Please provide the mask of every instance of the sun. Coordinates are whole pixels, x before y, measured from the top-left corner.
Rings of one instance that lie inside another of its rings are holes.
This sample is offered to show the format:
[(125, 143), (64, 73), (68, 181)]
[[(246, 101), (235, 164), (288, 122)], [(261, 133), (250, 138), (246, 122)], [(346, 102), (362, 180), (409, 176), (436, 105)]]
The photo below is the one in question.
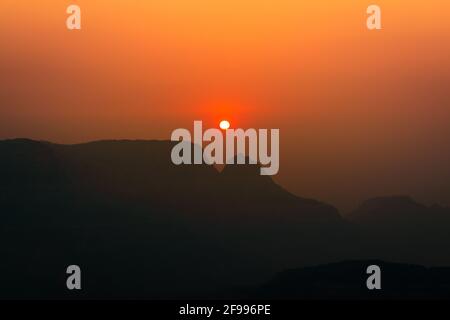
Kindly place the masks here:
[(225, 120), (222, 120), (219, 125), (221, 129), (226, 130), (230, 127), (230, 125), (229, 121)]

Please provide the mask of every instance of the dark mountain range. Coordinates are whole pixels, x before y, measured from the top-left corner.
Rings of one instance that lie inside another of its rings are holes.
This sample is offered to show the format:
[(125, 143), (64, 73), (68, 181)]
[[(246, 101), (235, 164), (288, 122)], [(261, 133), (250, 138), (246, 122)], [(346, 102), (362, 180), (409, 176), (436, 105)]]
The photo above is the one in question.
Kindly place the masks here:
[(362, 224), (366, 224), (376, 226), (391, 226), (395, 225), (400, 226), (414, 225), (423, 226), (424, 223), (430, 223), (435, 224), (439, 221), (447, 220), (448, 223), (450, 216), (444, 213), (450, 211), (449, 208), (442, 207), (438, 205), (428, 206), (418, 203), (408, 196), (391, 196), (389, 197), (381, 197), (370, 199), (366, 201), (349, 216), (351, 220)]
[[(73, 145), (61, 145), (22, 139), (0, 141), (0, 253), (2, 260), (0, 271), (5, 277), (0, 288), (0, 298), (26, 297), (55, 298), (154, 298), (203, 297), (227, 287), (262, 282), (280, 270), (341, 260), (374, 258), (426, 264), (450, 264), (450, 257), (446, 254), (450, 240), (449, 223), (442, 223), (450, 214), (447, 208), (421, 206), (406, 200), (370, 200), (354, 213), (350, 222), (343, 219), (335, 208), (319, 201), (298, 197), (284, 190), (269, 177), (259, 175), (258, 165), (228, 165), (219, 173), (214, 167), (205, 165), (173, 165), (170, 158), (172, 141), (102, 141)], [(70, 293), (65, 287), (66, 267), (71, 264), (79, 264), (83, 272), (83, 291)], [(443, 217), (436, 225), (431, 218), (424, 228), (406, 228), (409, 216), (428, 217), (429, 210)], [(405, 223), (390, 223), (394, 213)]]
[[(213, 167), (205, 165), (173, 165), (170, 158), (172, 143), (165, 141), (102, 141), (76, 145), (60, 145), (21, 139), (0, 142), (0, 180), (1, 240), (0, 250), (6, 261), (1, 267), (11, 281), (3, 286), (3, 295), (56, 297), (66, 284), (61, 280), (58, 287), (51, 287), (55, 274), (64, 278), (65, 265), (78, 264), (87, 268), (86, 277), (95, 275), (96, 285), (91, 285), (82, 293), (89, 296), (138, 297), (156, 297), (190, 294), (230, 282), (253, 281), (274, 272), (282, 261), (291, 260), (288, 245), (295, 248), (297, 244), (296, 236), (303, 228), (302, 222), (329, 226), (331, 230), (336, 225), (346, 225), (335, 208), (320, 202), (297, 197), (284, 190), (269, 178), (258, 175), (236, 175), (229, 168), (220, 173)], [(279, 255), (280, 247), (285, 247), (285, 253)], [(117, 278), (117, 283), (111, 283), (110, 278)], [(275, 254), (279, 256), (273, 262), (271, 257)], [(20, 289), (22, 283), (28, 290)], [(253, 171), (250, 165), (245, 171)]]
[[(26, 188), (27, 192), (26, 196), (38, 195), (55, 197), (51, 192), (78, 197), (77, 201), (93, 200), (133, 202), (167, 210), (176, 210), (178, 214), (197, 212), (196, 216), (220, 214), (219, 218), (242, 218), (242, 214), (255, 214), (258, 218), (279, 219), (313, 219), (327, 221), (339, 221), (340, 217), (336, 209), (320, 202), (297, 197), (289, 193), (273, 182), (271, 178), (256, 174), (257, 166), (234, 166), (219, 173), (213, 167), (205, 165), (185, 165), (177, 166), (171, 163), (170, 154), (173, 143), (165, 141), (102, 141), (76, 145), (58, 145), (28, 140), (11, 140), (0, 143), (0, 173), (4, 177), (0, 183), (2, 191), (14, 197)], [(239, 213), (233, 201), (239, 197), (239, 207), (246, 208)], [(273, 214), (280, 205), (285, 209)], [(242, 175), (242, 170), (252, 173)], [(39, 220), (47, 225), (48, 221)]]
[(396, 261), (400, 260), (412, 263), (418, 263), (430, 265), (437, 265), (449, 264), (449, 256), (445, 253), (450, 242), (450, 209), (437, 205), (428, 206), (421, 204), (406, 196), (376, 197), (363, 202), (361, 206), (350, 215), (349, 219), (363, 232), (370, 238), (378, 253), (377, 258), (382, 256), (386, 259)]

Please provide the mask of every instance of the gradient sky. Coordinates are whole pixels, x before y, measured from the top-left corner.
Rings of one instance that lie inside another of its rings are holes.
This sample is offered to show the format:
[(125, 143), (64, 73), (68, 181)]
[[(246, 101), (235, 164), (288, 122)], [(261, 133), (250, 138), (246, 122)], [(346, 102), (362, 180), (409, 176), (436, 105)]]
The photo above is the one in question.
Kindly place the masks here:
[[(329, 202), (346, 211), (368, 197), (393, 194), (409, 194), (421, 202), (450, 204), (450, 0), (378, 0), (374, 1), (352, 0), (163, 0), (1, 0), (0, 5), (0, 139), (22, 137), (65, 143), (114, 138), (169, 139), (171, 131), (180, 127), (191, 127), (193, 120), (203, 120), (207, 126), (217, 126), (222, 117), (228, 119), (234, 127), (281, 128), (281, 166), (277, 181), (295, 194)], [(374, 2), (382, 7), (383, 31), (366, 30), (366, 7)], [(82, 8), (82, 31), (70, 31), (65, 28), (66, 7), (76, 3)]]

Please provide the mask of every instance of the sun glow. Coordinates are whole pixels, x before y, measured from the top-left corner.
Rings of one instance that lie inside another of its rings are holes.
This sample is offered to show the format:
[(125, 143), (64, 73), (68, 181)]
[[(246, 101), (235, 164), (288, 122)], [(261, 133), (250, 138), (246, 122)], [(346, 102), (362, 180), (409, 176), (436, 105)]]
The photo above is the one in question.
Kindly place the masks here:
[(230, 127), (230, 125), (229, 121), (225, 120), (223, 120), (219, 123), (221, 124), (219, 125), (221, 129), (226, 130)]

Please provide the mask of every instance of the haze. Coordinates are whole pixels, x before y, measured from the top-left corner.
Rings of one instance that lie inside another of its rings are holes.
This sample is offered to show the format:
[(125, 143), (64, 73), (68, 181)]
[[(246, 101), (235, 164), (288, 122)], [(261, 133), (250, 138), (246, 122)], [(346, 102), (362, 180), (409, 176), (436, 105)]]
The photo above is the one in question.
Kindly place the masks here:
[[(170, 139), (170, 133), (177, 128), (190, 128), (194, 120), (202, 120), (206, 126), (217, 127), (221, 119), (228, 119), (235, 128), (280, 128), (280, 170), (276, 180), (292, 193), (329, 202), (346, 212), (368, 197), (392, 194), (408, 194), (423, 202), (450, 204), (450, 17), (450, 3), (438, 0), (421, 1), (301, 0), (169, 0), (123, 0), (117, 1), (95, 0), (59, 1), (1, 0), (0, 8), (0, 139), (24, 137), (61, 143), (73, 143), (102, 139)], [(75, 2), (82, 8), (82, 31), (68, 31), (65, 27), (66, 7)], [(382, 9), (382, 31), (368, 31), (365, 26), (367, 5), (377, 3)]]

